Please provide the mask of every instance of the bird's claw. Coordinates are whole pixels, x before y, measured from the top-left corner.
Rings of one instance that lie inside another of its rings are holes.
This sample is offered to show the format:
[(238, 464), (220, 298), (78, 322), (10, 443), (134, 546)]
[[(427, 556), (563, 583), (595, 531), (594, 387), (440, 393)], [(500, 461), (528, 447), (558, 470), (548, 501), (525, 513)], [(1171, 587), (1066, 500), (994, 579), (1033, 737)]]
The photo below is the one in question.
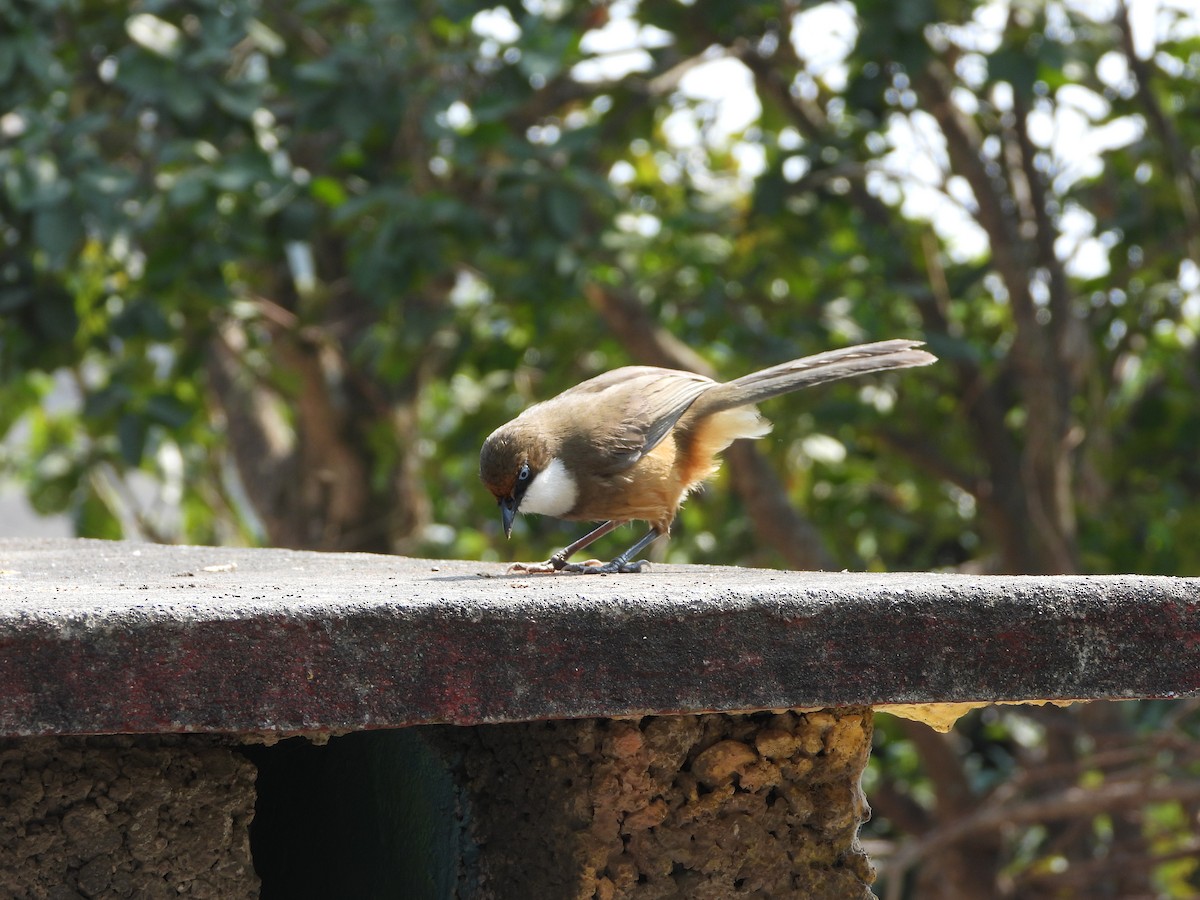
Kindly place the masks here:
[(594, 575), (640, 573), (649, 565), (646, 560), (624, 561), (616, 559), (604, 564), (595, 559), (580, 563), (569, 563), (557, 557), (553, 557), (544, 563), (514, 563), (509, 568), (506, 574), (552, 574), (558, 572), (573, 574)]
[(627, 561), (618, 559), (602, 564), (595, 560), (584, 563), (572, 563), (564, 564), (562, 571), (578, 574), (593, 575), (637, 573), (642, 572), (648, 564), (645, 560)]

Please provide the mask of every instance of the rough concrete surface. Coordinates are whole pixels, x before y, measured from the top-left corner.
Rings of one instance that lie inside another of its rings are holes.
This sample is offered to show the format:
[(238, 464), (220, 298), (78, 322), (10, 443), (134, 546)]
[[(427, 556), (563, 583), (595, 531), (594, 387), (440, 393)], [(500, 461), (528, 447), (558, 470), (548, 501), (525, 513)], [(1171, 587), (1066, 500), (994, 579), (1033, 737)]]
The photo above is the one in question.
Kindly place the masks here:
[(427, 723), (473, 724), (560, 718), (908, 703), (1176, 696), (1200, 692), (1200, 580), (1141, 576), (1022, 577), (788, 572), (715, 567), (655, 566), (647, 574), (598, 577), (506, 575), (504, 565), (363, 555), (55, 540), (0, 540), (0, 734), (333, 731)]
[(0, 739), (0, 897), (17, 899), (71, 900), (105, 898), (233, 900), (258, 897), (259, 883), (251, 862), (248, 827), (254, 813), (254, 766), (211, 736), (114, 736)]
[(442, 730), (442, 743), (460, 750), (467, 825), (478, 852), (473, 889), (459, 895), (465, 898), (555, 898), (559, 900), (717, 900), (732, 897), (803, 897), (809, 900), (869, 898), (874, 872), (857, 841), (858, 829), (869, 813), (859, 785), (871, 741), (871, 712), (859, 709), (774, 714), (649, 717), (636, 721), (595, 720), (518, 724)]

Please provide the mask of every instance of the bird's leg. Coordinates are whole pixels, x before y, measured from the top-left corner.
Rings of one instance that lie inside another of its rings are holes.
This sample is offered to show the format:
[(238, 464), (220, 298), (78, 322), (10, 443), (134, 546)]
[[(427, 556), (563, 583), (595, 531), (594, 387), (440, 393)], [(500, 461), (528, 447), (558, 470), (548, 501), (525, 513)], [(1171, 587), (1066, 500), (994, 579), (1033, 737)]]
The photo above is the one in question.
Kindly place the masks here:
[(600, 565), (574, 564), (564, 564), (561, 570), (575, 573), (586, 574), (600, 574), (633, 573), (642, 571), (642, 567), (646, 564), (645, 560), (630, 561), (640, 552), (665, 533), (651, 527), (651, 530), (640, 539), (631, 547), (608, 563)]
[(545, 573), (559, 571), (569, 567), (568, 561), (570, 557), (623, 523), (617, 520), (609, 520), (555, 554), (546, 563), (517, 563), (510, 566), (508, 572)]
[(556, 569), (561, 569), (567, 566), (569, 558), (592, 543), (596, 540), (612, 531), (622, 523), (616, 520), (609, 520), (585, 535), (551, 557), (548, 563)]

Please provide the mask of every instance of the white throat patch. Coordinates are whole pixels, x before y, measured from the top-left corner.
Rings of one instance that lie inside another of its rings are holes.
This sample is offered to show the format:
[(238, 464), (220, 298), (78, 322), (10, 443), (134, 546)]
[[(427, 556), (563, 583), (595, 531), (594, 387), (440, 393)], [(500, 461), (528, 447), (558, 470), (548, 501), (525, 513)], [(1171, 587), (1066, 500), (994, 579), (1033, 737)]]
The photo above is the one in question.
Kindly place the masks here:
[(548, 466), (535, 476), (522, 498), (518, 509), (520, 513), (545, 515), (553, 517), (559, 517), (569, 512), (574, 506), (577, 498), (578, 490), (575, 480), (560, 459), (554, 457)]

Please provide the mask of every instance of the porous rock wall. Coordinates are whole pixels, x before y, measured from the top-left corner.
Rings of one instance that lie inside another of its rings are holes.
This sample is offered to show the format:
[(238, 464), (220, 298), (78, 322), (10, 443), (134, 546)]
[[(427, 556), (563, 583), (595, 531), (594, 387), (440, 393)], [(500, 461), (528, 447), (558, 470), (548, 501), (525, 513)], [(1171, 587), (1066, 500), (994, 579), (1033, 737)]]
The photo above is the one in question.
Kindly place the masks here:
[(559, 721), (445, 730), (440, 740), (457, 746), (467, 798), (463, 819), (479, 852), (470, 897), (635, 899), (684, 898), (688, 900), (735, 897), (869, 898), (874, 871), (857, 841), (858, 827), (870, 814), (859, 785), (869, 752), (872, 722), (869, 709), (841, 709), (740, 715), (668, 716), (628, 720)]
[(251, 862), (248, 826), (254, 811), (255, 766), (217, 739), (203, 735), (163, 736), (42, 737), (0, 739), (0, 897), (75, 900), (79, 898), (208, 898), (224, 900), (259, 897), (259, 883)]

